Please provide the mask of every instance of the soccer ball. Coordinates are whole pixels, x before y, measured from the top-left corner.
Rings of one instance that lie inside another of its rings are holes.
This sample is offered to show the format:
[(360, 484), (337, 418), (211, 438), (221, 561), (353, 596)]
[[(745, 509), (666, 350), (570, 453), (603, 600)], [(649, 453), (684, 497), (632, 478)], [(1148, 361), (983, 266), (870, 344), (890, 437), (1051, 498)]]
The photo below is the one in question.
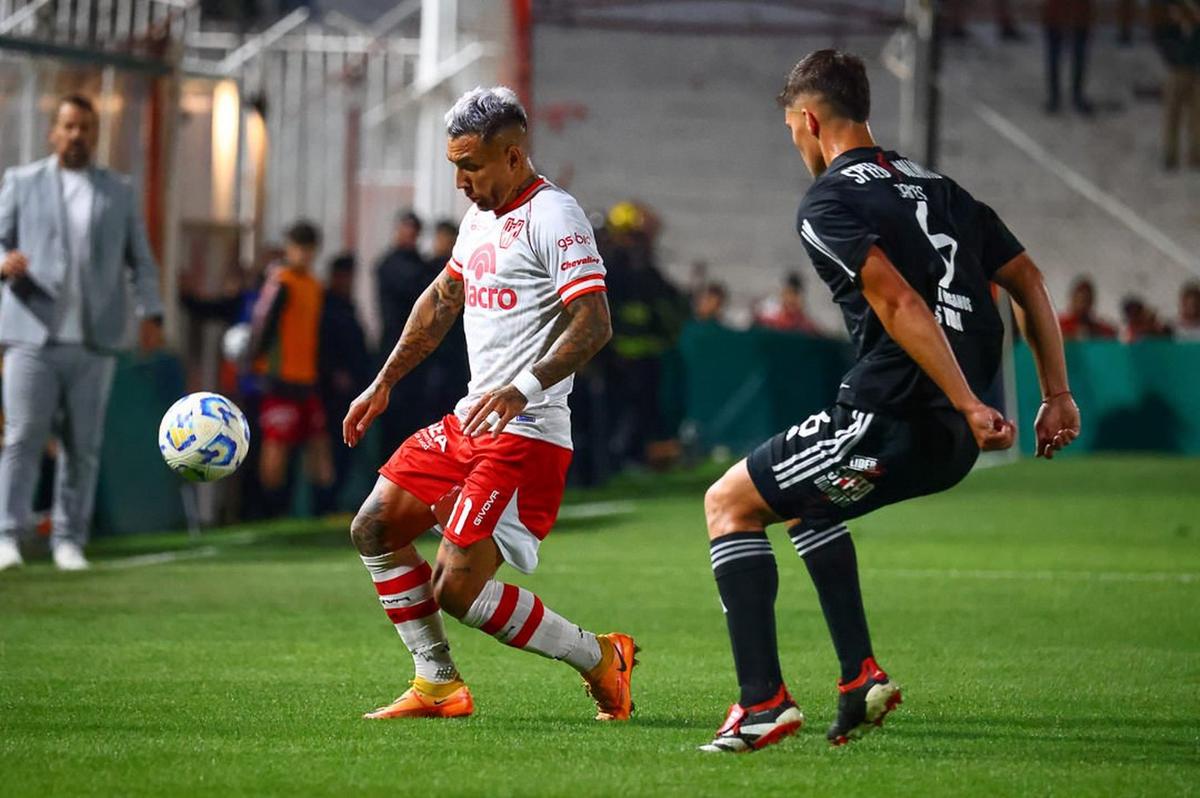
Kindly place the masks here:
[(215, 393), (197, 392), (182, 397), (169, 408), (161, 421), (158, 433), (160, 451), (168, 467), (187, 480), (195, 482), (215, 481), (231, 474), (239, 467), (248, 452), (250, 441), (250, 430), (245, 416), (235, 404), (225, 397)]

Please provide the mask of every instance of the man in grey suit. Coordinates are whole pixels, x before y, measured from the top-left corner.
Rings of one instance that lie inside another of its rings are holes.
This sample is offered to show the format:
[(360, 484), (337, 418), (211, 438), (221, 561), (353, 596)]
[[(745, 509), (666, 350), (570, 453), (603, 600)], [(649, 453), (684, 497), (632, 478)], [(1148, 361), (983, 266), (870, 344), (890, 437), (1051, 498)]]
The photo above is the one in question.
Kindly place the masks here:
[(51, 541), (55, 564), (64, 571), (88, 568), (83, 552), (90, 528), (106, 408), (115, 369), (115, 353), (126, 347), (130, 305), (128, 277), (132, 277), (143, 349), (160, 346), (162, 309), (157, 270), (129, 179), (91, 164), (98, 136), (98, 117), (89, 99), (72, 94), (59, 102), (50, 134), (52, 157), (6, 171), (0, 186), (0, 342), (3, 347), (4, 440), (0, 458), (0, 570), (23, 564), (18, 542), (31, 526), (33, 497), (44, 447), (53, 431), (60, 437), (54, 492)]

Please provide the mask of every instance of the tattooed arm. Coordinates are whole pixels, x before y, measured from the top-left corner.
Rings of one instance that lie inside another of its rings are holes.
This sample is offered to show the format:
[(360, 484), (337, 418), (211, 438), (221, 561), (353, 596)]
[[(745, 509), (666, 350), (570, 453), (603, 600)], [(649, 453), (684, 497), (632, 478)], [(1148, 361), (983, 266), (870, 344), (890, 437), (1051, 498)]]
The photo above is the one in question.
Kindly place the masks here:
[(387, 409), (391, 387), (435, 350), (451, 327), (464, 306), (464, 283), (444, 271), (424, 292), (413, 307), (401, 336), (380, 372), (369, 386), (351, 403), (343, 423), (343, 439), (347, 445), (354, 446), (359, 442), (370, 423)]
[[(546, 355), (532, 366), (530, 380), (536, 380), (537, 386), (530, 385), (525, 389), (535, 393), (550, 387), (576, 372), (592, 358), (611, 338), (612, 332), (609, 308), (605, 292), (596, 292), (579, 297), (564, 308), (571, 320)], [(514, 383), (484, 394), (467, 416), (464, 426), (465, 433), (472, 436), (485, 427), (489, 415), (494, 411), (500, 417), (492, 431), (496, 435), (528, 404), (529, 398), (517, 384), (526, 376), (520, 374)]]

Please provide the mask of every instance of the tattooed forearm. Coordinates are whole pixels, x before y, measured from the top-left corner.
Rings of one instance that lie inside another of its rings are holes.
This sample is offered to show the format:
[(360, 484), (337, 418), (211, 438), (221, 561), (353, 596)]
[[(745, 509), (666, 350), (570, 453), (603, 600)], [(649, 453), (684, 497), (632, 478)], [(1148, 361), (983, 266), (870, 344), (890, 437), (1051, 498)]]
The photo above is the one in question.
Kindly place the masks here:
[(393, 385), (435, 350), (451, 327), (464, 306), (464, 283), (443, 272), (423, 293), (414, 306), (399, 340), (388, 358), (377, 379), (389, 387)]
[(566, 311), (572, 319), (546, 356), (536, 363), (531, 370), (546, 389), (581, 369), (612, 337), (610, 314), (605, 292), (597, 292), (579, 298), (566, 307)]

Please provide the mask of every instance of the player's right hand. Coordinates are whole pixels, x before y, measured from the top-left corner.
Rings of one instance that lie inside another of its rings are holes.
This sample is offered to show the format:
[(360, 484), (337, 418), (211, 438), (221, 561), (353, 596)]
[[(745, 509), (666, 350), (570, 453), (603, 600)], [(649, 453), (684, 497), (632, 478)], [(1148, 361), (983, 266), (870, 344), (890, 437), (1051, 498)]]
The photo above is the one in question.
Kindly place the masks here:
[(981, 451), (1002, 450), (1010, 448), (1014, 444), (1016, 431), (1014, 423), (1006, 418), (998, 411), (982, 403), (980, 403), (962, 412)]
[(351, 447), (356, 446), (373, 420), (383, 413), (388, 408), (390, 388), (378, 380), (370, 384), (350, 405), (343, 421), (343, 439), (345, 444)]
[(13, 279), (23, 277), (28, 273), (28, 261), (25, 255), (19, 251), (15, 250), (10, 250), (0, 264), (0, 274), (6, 279)]
[(1047, 398), (1040, 407), (1035, 422), (1036, 444), (1036, 456), (1052, 459), (1055, 452), (1064, 448), (1077, 438), (1080, 432), (1080, 416), (1078, 408), (1069, 391)]

